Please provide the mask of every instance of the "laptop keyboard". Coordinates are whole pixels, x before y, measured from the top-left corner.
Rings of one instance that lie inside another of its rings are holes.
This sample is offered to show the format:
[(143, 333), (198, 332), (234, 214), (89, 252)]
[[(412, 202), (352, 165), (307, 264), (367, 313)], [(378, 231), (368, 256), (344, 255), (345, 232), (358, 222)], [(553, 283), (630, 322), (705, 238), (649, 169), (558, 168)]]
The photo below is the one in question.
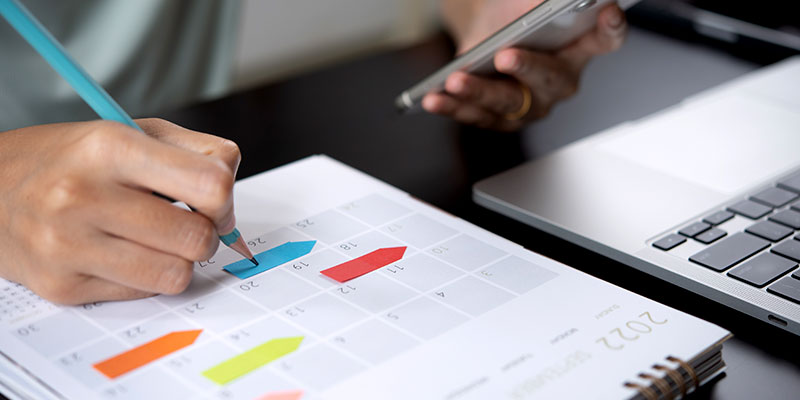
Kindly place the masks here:
[[(665, 236), (653, 243), (653, 246), (664, 251), (669, 251), (693, 241), (703, 248), (689, 257), (689, 261), (758, 288), (766, 288), (767, 292), (800, 304), (800, 271), (797, 267), (800, 260), (800, 179), (800, 173), (796, 173), (770, 188), (755, 194), (744, 200), (705, 216), (702, 220), (689, 223), (676, 232)], [(735, 218), (744, 218), (751, 221), (744, 229), (726, 232), (725, 223)]]

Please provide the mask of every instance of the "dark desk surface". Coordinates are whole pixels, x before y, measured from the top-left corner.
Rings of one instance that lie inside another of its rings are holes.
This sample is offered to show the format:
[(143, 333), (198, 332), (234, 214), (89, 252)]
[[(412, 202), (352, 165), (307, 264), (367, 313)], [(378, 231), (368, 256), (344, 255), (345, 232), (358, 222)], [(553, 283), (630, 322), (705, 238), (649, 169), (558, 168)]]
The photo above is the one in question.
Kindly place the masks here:
[(636, 29), (632, 31), (628, 45), (620, 52), (594, 61), (585, 75), (581, 94), (557, 108), (551, 116), (520, 134), (502, 134), (461, 127), (445, 119), (423, 114), (400, 116), (393, 111), (394, 96), (447, 61), (452, 48), (441, 35), (413, 47), (353, 61), (329, 69), (162, 115), (160, 116), (188, 127), (236, 140), (242, 149), (243, 159), (239, 175), (245, 177), (309, 155), (324, 153), (381, 179), (417, 197), (535, 251), (620, 286), (725, 327), (737, 336), (725, 346), (724, 356), (729, 366), (727, 376), (694, 398), (733, 399), (787, 399), (800, 397), (800, 359), (797, 348), (800, 338), (549, 235), (478, 207), (471, 200), (471, 185), (478, 180), (590, 134), (623, 121), (638, 118), (680, 101), (686, 96), (739, 75), (757, 67), (717, 52)]

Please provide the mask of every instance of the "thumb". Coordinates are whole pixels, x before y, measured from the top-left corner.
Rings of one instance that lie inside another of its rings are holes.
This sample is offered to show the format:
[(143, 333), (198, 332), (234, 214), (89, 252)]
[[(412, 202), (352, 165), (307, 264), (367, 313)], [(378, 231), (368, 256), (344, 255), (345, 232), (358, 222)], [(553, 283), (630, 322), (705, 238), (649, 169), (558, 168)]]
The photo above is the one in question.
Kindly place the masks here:
[[(228, 172), (224, 174), (234, 178), (241, 159), (238, 147), (234, 142), (223, 138), (190, 130), (164, 120), (152, 118), (135, 120), (147, 135), (161, 142), (181, 149), (186, 151), (204, 156), (206, 160), (225, 165), (220, 165), (221, 169), (229, 168)], [(189, 199), (180, 199), (187, 203), (193, 211), (199, 211), (195, 207), (215, 223), (219, 234), (227, 234), (233, 231), (236, 223), (234, 212), (232, 195), (223, 204), (219, 201), (215, 208), (201, 207), (197, 204), (193, 204)]]
[(599, 11), (597, 24), (594, 29), (585, 34), (576, 41), (559, 52), (558, 57), (565, 60), (577, 70), (582, 70), (591, 59), (596, 56), (612, 52), (620, 48), (624, 42), (627, 31), (627, 23), (624, 12), (615, 3)]
[(190, 151), (222, 160), (225, 164), (229, 166), (235, 175), (241, 160), (241, 155), (238, 146), (232, 141), (219, 137), (190, 130), (164, 120), (155, 118), (149, 118), (136, 120), (137, 124), (142, 128), (147, 135), (161, 141)]

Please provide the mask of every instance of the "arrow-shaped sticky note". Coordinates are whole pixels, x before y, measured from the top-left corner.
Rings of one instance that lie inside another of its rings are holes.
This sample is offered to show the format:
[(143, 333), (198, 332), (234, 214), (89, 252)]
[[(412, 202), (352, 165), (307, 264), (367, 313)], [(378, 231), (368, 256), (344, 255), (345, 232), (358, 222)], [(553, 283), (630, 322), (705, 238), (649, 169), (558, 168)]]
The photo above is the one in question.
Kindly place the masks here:
[(115, 378), (183, 348), (193, 344), (203, 330), (188, 330), (172, 332), (156, 339), (93, 365), (94, 368), (109, 378)]
[(297, 400), (301, 399), (304, 393), (302, 390), (289, 390), (291, 391), (273, 392), (269, 393), (258, 398), (257, 400)]
[(396, 261), (400, 260), (403, 256), (407, 248), (405, 247), (395, 247), (393, 248), (382, 248), (352, 260), (322, 271), (321, 273), (341, 283), (348, 281), (371, 272)]
[(252, 262), (246, 259), (225, 266), (224, 269), (241, 279), (245, 279), (266, 271), (310, 253), (317, 241), (302, 241), (300, 242), (288, 242), (281, 245), (257, 254), (253, 257), (259, 262), (259, 266), (253, 266)]
[(233, 357), (202, 372), (202, 375), (216, 383), (222, 385), (226, 384), (259, 368), (265, 365), (297, 350), (304, 338), (301, 336), (274, 339), (253, 348), (243, 353)]

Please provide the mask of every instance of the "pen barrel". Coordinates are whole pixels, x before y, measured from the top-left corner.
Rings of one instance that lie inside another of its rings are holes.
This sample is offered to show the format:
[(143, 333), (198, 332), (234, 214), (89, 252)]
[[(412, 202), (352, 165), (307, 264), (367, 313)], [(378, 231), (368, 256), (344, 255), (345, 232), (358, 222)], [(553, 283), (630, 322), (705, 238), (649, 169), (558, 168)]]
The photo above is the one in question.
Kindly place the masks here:
[(116, 121), (127, 125), (140, 131), (141, 129), (104, 89), (81, 68), (70, 56), (63, 47), (37, 19), (17, 0), (0, 0), (0, 13), (9, 23), (51, 66), (58, 73), (70, 84), (89, 106), (103, 119)]

